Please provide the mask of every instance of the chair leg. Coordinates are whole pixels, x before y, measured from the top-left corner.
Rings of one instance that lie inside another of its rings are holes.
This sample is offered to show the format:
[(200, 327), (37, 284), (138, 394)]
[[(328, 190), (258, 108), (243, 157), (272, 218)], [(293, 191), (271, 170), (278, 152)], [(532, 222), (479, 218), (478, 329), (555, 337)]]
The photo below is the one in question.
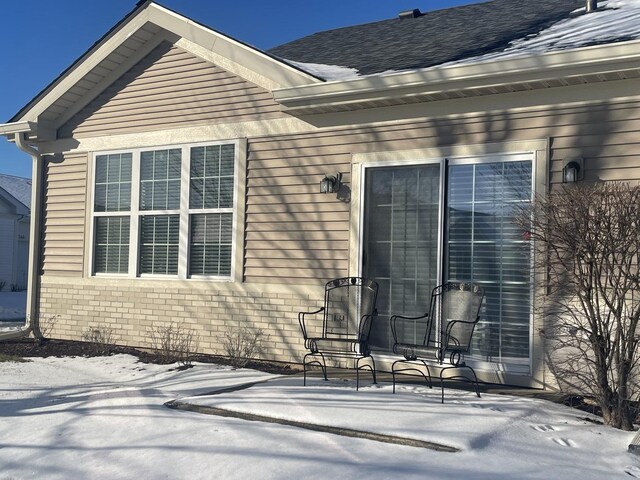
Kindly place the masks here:
[(396, 377), (395, 366), (398, 362), (402, 362), (402, 360), (396, 360), (392, 365), (392, 376), (393, 388), (392, 393), (396, 394), (395, 393), (396, 387)]
[[(369, 357), (364, 357), (356, 359), (356, 389), (358, 392), (359, 388), (359, 373), (360, 369), (367, 367), (371, 370), (373, 378), (373, 384), (377, 383), (376, 379), (375, 362), (372, 356), (367, 356)], [(372, 365), (366, 365), (360, 366), (360, 361), (364, 359), (364, 358), (368, 358), (372, 361)]]
[(326, 363), (324, 355), (322, 353), (318, 353), (320, 356), (322, 360), (321, 368), (322, 368), (324, 379), (326, 381), (328, 381)]
[[(428, 384), (430, 389), (432, 387), (432, 383), (430, 370), (426, 362), (420, 359), (412, 360), (400, 359), (402, 360), (396, 360), (392, 365), (393, 392), (395, 394), (396, 373), (401, 373), (407, 371), (411, 371), (416, 372), (423, 376), (423, 377)], [(396, 370), (395, 365), (399, 363), (405, 363), (411, 366)], [(412, 362), (416, 362), (421, 364), (424, 368), (426, 370), (426, 374), (421, 370)]]
[(458, 366), (446, 367), (440, 370), (440, 375), (441, 397), (441, 403), (444, 403), (444, 386), (443, 381), (444, 377), (443, 375), (446, 370), (457, 369), (461, 369), (465, 368), (469, 370), (473, 375), (473, 379), (467, 376), (463, 375), (456, 375), (446, 378), (451, 379), (461, 380), (463, 379), (468, 380), (473, 386), (476, 394), (478, 398), (481, 398), (479, 391), (478, 381), (477, 376), (473, 368), (467, 365), (462, 365)]
[[(305, 355), (303, 359), (303, 374), (304, 378), (303, 385), (306, 386), (306, 379), (307, 365), (317, 364), (321, 369), (323, 373), (324, 380), (328, 381), (325, 358), (323, 354), (319, 352), (313, 352)], [(309, 362), (307, 361), (308, 357), (316, 357), (318, 354), (322, 360), (322, 362), (316, 359)]]
[(373, 366), (372, 367), (373, 384), (377, 384), (376, 373), (376, 367), (374, 358), (372, 356), (368, 357), (370, 358)]

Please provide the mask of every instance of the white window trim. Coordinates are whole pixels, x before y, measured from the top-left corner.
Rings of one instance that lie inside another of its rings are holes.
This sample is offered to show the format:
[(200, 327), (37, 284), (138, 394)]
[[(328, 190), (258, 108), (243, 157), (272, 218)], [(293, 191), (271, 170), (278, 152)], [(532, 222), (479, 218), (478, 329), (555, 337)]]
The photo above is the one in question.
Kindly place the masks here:
[[(246, 172), (246, 139), (231, 139), (173, 145), (163, 145), (135, 148), (92, 152), (90, 166), (91, 172), (87, 207), (89, 220), (87, 276), (102, 278), (128, 278), (189, 280), (227, 282), (242, 282), (242, 261), (244, 252), (243, 229), (245, 212), (244, 203)], [(234, 183), (232, 208), (216, 209), (189, 209), (190, 165), (190, 149), (194, 147), (224, 145), (234, 144)], [(189, 247), (189, 215), (206, 213), (232, 213), (232, 247), (231, 272), (229, 276), (216, 276), (188, 275)], [(142, 152), (169, 149), (182, 149), (180, 206), (179, 210), (145, 210), (143, 214), (139, 208), (140, 182), (140, 157)], [(179, 215), (180, 219), (178, 271), (177, 275), (141, 274), (139, 264), (139, 220), (141, 215), (171, 215)], [(130, 210), (122, 212), (94, 212), (96, 160), (99, 155), (132, 153), (131, 204)], [(127, 274), (104, 273), (95, 273), (95, 218), (102, 216), (130, 217), (130, 235), (129, 266)]]

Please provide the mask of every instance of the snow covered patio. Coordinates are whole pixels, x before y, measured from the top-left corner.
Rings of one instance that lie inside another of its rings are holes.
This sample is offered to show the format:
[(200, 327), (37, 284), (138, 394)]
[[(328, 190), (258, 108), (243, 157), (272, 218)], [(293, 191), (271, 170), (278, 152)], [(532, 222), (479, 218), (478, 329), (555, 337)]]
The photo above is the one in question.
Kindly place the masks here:
[[(111, 357), (81, 358), (35, 358), (26, 363), (0, 362), (2, 385), (0, 389), (0, 478), (171, 478), (394, 478), (538, 478), (591, 479), (640, 477), (640, 461), (625, 451), (633, 433), (617, 431), (585, 420), (585, 413), (538, 399), (484, 394), (480, 400), (465, 390), (447, 390), (447, 403), (440, 404), (439, 390), (403, 384), (394, 396), (389, 384), (365, 386), (356, 394), (354, 382), (312, 379), (306, 388), (298, 376), (281, 377), (250, 370), (237, 370), (203, 363), (185, 371), (171, 370), (171, 366), (140, 364), (135, 357), (119, 355)], [(182, 403), (326, 426), (333, 426), (438, 443), (461, 450), (454, 454), (268, 423), (169, 409), (164, 404), (174, 399)], [(261, 381), (249, 388), (231, 391), (235, 387)]]

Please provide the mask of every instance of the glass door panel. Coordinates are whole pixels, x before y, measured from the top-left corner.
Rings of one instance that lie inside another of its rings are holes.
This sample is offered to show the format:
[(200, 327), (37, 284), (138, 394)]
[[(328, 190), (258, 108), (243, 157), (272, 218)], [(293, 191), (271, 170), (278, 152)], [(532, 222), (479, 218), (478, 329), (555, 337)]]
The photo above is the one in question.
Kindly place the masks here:
[(478, 328), (474, 336), (473, 353), (483, 360), (515, 364), (528, 363), (529, 355), (531, 288), (531, 270), (530, 244), (513, 222), (514, 213), (522, 203), (530, 200), (532, 188), (532, 167), (530, 161), (503, 162), (450, 165), (448, 170), (446, 224), (445, 279), (449, 281), (472, 281), (481, 284), (485, 289), (486, 298)]
[[(392, 340), (388, 320), (391, 314), (417, 315), (427, 311), (429, 303), (431, 290), (436, 286), (438, 277), (439, 218), (440, 208), (440, 164), (428, 164), (419, 166), (370, 168), (366, 170), (365, 183), (365, 213), (363, 251), (363, 275), (380, 283), (377, 308), (379, 315), (373, 325), (371, 342), (374, 347), (384, 350), (392, 349)], [(424, 335), (424, 325), (408, 322), (400, 328), (407, 341), (414, 341)]]

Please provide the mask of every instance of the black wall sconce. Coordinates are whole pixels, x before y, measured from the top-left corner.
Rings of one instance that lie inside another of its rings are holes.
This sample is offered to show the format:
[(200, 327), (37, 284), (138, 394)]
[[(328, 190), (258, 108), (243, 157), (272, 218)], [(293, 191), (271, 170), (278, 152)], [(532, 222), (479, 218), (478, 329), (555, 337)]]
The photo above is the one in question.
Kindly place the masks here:
[(577, 158), (573, 158), (566, 161), (562, 171), (563, 177), (563, 183), (575, 183), (584, 179), (584, 170), (583, 165), (584, 163), (583, 158), (579, 157)]
[(341, 184), (342, 174), (338, 172), (335, 176), (331, 175), (326, 175), (320, 182), (320, 193), (336, 193), (341, 189)]

